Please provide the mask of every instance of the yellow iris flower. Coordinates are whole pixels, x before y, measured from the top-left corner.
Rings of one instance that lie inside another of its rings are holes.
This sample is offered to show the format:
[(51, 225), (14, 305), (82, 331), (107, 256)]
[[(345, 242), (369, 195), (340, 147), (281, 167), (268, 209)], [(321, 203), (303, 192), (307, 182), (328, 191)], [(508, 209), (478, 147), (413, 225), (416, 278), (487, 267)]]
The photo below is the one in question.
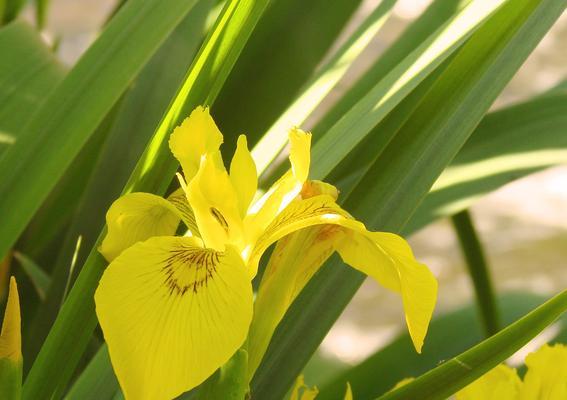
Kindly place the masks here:
[[(336, 204), (337, 189), (325, 183), (308, 181), (311, 134), (293, 128), (289, 133), (291, 170), (284, 174), (258, 201), (253, 201), (257, 190), (257, 172), (244, 135), (240, 137), (228, 172), (224, 167), (219, 149), (224, 139), (206, 108), (198, 107), (170, 136), (170, 149), (182, 166), (181, 187), (166, 198), (146, 193), (128, 194), (116, 200), (107, 213), (108, 232), (99, 250), (109, 262), (95, 294), (96, 312), (106, 340), (114, 369), (127, 399), (170, 399), (200, 384), (229, 359), (248, 337), (249, 373), (250, 377), (261, 360), (274, 330), (296, 295), (328, 257), (336, 250), (346, 263), (375, 279), (385, 287), (401, 294), (408, 328), (416, 349), (420, 352), (436, 299), (437, 282), (428, 268), (415, 260), (408, 244), (400, 237), (391, 233), (371, 232)], [(251, 281), (256, 274), (260, 257), (269, 246), (278, 242), (266, 270), (255, 303)], [(184, 222), (184, 236), (175, 236)]]
[(456, 400), (562, 400), (567, 399), (567, 346), (557, 344), (553, 346), (545, 345), (535, 352), (530, 354), (526, 358), (525, 363), (528, 369), (523, 381), (519, 377), (515, 369), (502, 364), (493, 369), (457, 393)]

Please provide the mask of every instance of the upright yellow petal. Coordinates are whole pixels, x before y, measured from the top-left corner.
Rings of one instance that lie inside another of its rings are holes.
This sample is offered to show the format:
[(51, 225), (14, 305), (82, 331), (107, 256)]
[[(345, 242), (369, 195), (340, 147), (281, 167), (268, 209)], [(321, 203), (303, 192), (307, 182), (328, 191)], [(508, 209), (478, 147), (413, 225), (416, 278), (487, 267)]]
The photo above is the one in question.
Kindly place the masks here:
[(177, 210), (179, 215), (184, 223), (188, 229), (190, 234), (189, 236), (193, 236), (200, 237), (200, 233), (197, 225), (195, 216), (193, 210), (188, 201), (187, 196), (183, 188), (179, 188), (168, 196), (167, 200), (174, 205)]
[(126, 399), (145, 399), (152, 400), (171, 399), (200, 384), (229, 359), (245, 340), (252, 315), (252, 287), (247, 273), (238, 253), (230, 247), (223, 253), (201, 247), (198, 239), (183, 237), (155, 237), (135, 245), (126, 250), (109, 265), (102, 278), (95, 294), (96, 312), (108, 346), (112, 364)]
[(208, 107), (206, 108), (199, 106), (172, 133), (169, 140), (169, 145), (172, 152), (182, 166), (186, 181), (190, 181), (197, 172), (200, 165), (201, 157), (206, 154), (216, 152), (219, 148), (223, 141), (223, 137), (211, 116)]
[(20, 309), (17, 285), (14, 277), (10, 277), (9, 292), (0, 337), (0, 397), (3, 399), (21, 399), (22, 369), (21, 336), (21, 322)]
[(181, 219), (181, 214), (173, 204), (161, 197), (152, 194), (139, 192), (125, 195), (116, 200), (109, 209), (106, 215), (107, 233), (99, 249), (103, 256), (110, 262), (135, 243), (157, 236), (174, 235)]
[[(516, 370), (505, 365), (499, 365), (472, 383), (467, 386), (456, 394), (456, 400), (517, 400), (521, 382), (516, 372)], [(534, 397), (530, 400), (541, 399), (538, 397)]]
[(289, 133), (290, 150), (290, 154), (289, 158), (291, 163), (293, 174), (298, 181), (303, 182), (307, 180), (309, 172), (310, 164), (311, 133), (305, 132), (297, 128), (293, 128)]
[(544, 400), (556, 400), (567, 399), (567, 346), (560, 344), (556, 344), (552, 346), (545, 345), (535, 352), (528, 355), (525, 362), (528, 369), (521, 388), (519, 400), (529, 400), (533, 399)]
[(189, 202), (194, 212), (201, 236), (206, 246), (219, 250), (223, 250), (226, 243), (231, 242), (239, 246), (242, 238), (242, 221), (238, 207), (238, 197), (228, 174), (224, 168), (219, 166), (216, 160), (221, 154), (217, 152), (203, 157), (200, 169), (188, 185), (187, 194)]
[(237, 142), (237, 147), (230, 166), (230, 179), (236, 192), (238, 199), (240, 214), (243, 219), (246, 214), (248, 209), (257, 189), (257, 172), (255, 163), (248, 149), (246, 135), (240, 135)]
[(286, 173), (256, 202), (251, 206), (245, 225), (248, 231), (247, 236), (250, 241), (255, 241), (263, 231), (276, 217), (281, 212), (299, 195), (308, 176), (310, 163), (310, 151), (311, 135), (296, 128), (289, 131), (291, 171)]

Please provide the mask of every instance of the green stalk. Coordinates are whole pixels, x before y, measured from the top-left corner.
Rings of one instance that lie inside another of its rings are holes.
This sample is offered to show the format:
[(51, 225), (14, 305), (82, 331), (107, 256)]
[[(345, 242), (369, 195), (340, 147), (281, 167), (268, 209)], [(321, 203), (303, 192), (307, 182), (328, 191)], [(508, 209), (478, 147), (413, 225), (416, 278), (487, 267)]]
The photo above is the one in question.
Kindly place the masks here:
[(378, 399), (383, 400), (408, 400), (412, 399), (429, 400), (440, 400), (445, 399), (481, 376), (512, 355), (559, 317), (567, 310), (567, 289), (551, 299), (519, 320), (488, 339), (421, 376), (406, 385), (387, 393)]
[(493, 286), (491, 281), (490, 274), (485, 255), (468, 210), (464, 210), (452, 216), (451, 220), (459, 240), (459, 243), (464, 256), (469, 274), (472, 280), (476, 296), (476, 300), (482, 323), (486, 336), (488, 337), (498, 332), (500, 323)]
[[(193, 63), (183, 84), (138, 163), (123, 192), (144, 191), (159, 194), (164, 194), (177, 168), (177, 164), (169, 152), (168, 143), (169, 132), (198, 104), (212, 104), (248, 38), (270, 0), (232, 0), (226, 5)], [(24, 399), (50, 398), (55, 391), (65, 387), (88, 343), (97, 323), (93, 298), (98, 282), (106, 266), (106, 262), (98, 252), (96, 248), (106, 233), (103, 229), (57, 318), (32, 368), (24, 385)]]

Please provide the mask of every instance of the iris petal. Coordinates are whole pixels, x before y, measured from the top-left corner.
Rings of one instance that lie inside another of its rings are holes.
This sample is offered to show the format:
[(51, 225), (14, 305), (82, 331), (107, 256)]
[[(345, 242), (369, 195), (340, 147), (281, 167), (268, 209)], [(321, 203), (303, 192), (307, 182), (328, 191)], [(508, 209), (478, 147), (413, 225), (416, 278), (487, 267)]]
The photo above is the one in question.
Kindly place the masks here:
[(237, 252), (230, 247), (223, 253), (201, 247), (198, 239), (183, 237), (154, 237), (144, 242), (140, 242), (126, 250), (109, 265), (102, 278), (95, 295), (96, 311), (106, 340), (114, 369), (126, 398), (159, 400), (172, 398), (198, 385), (229, 359), (245, 340), (252, 315), (252, 287), (244, 266)]

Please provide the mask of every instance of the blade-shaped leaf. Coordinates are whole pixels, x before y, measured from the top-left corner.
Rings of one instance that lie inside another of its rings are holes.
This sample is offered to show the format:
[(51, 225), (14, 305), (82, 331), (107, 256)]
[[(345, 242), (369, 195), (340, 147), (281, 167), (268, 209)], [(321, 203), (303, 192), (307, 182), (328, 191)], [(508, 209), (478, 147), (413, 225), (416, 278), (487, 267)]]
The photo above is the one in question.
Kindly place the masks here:
[[(3, 222), (0, 226), (0, 255), (4, 255), (13, 244), (33, 215), (92, 133), (144, 64), (180, 20), (192, 7), (197, 0), (171, 0), (165, 8), (160, 0), (133, 0), (128, 2), (112, 20), (101, 35), (40, 108), (26, 126), (24, 134), (0, 156), (0, 170), (4, 171), (0, 178), (0, 207)], [(18, 212), (10, 212), (17, 207)]]
[[(561, 14), (565, 5), (563, 0), (507, 1), (467, 42), (455, 55), (411, 116), (358, 187), (347, 200), (346, 208), (375, 229), (399, 232), (437, 177), (458, 151), (495, 98), (553, 23)], [(298, 297), (277, 330), (266, 356), (252, 383), (254, 395), (264, 398), (277, 398), (285, 393), (302, 367), (363, 281), (363, 276), (341, 264), (333, 257)], [(320, 178), (327, 168), (320, 169), (314, 164)]]
[(567, 310), (567, 292), (565, 290), (519, 320), (488, 339), (444, 363), (409, 383), (380, 397), (380, 400), (404, 399), (409, 400), (419, 398), (423, 400), (443, 400), (475, 380), (508, 358), (559, 317)]

